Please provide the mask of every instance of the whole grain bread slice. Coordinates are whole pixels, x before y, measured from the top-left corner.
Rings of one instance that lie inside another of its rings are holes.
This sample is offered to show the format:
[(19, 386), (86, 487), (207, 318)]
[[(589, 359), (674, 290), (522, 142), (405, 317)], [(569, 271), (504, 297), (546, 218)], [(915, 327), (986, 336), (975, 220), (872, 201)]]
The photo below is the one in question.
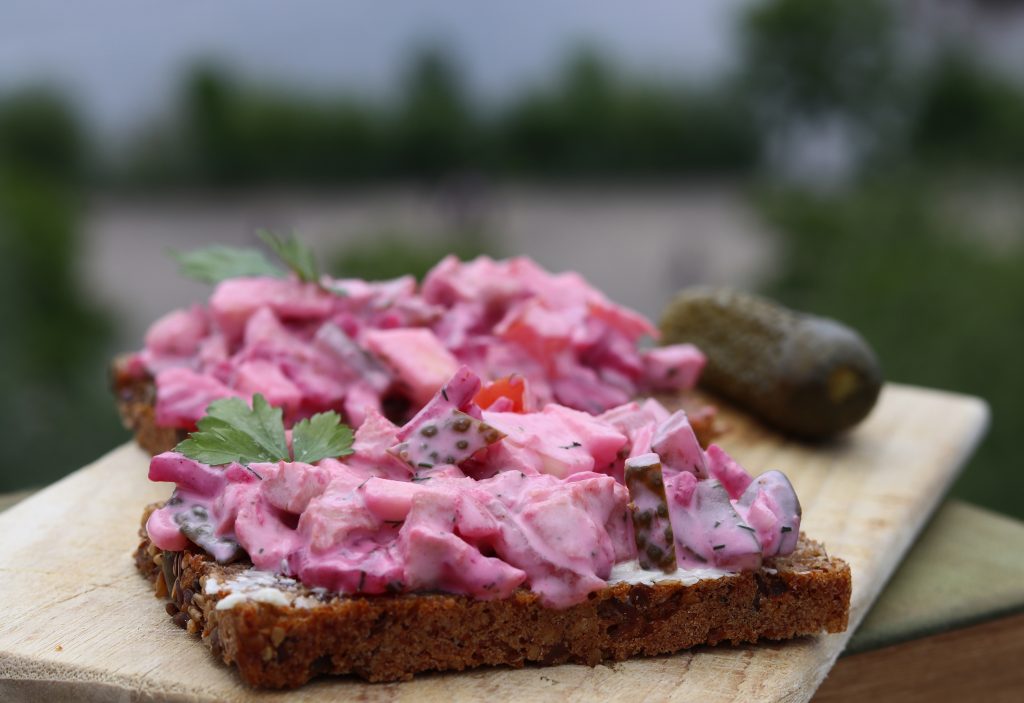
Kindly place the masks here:
[[(361, 596), (330, 594), (290, 580), (251, 570), (250, 564), (218, 565), (196, 546), (181, 552), (163, 552), (150, 542), (143, 526), (135, 559), (138, 570), (151, 581), (175, 623), (201, 638), (217, 658), (236, 666), (241, 678), (253, 687), (294, 688), (321, 674), (351, 674), (374, 682), (407, 680), (419, 672), (457, 670), (478, 666), (577, 663), (595, 665), (603, 661), (670, 653), (703, 644), (756, 642), (843, 631), (847, 626), (851, 587), (851, 571), (844, 561), (827, 555), (823, 546), (802, 536), (794, 554), (768, 559), (761, 569), (688, 585), (665, 581), (654, 585), (619, 583), (591, 594), (586, 602), (561, 610), (545, 607), (534, 593), (522, 589), (508, 599), (483, 601), (451, 594), (428, 593)], [(154, 507), (147, 508), (142, 525)]]
[(153, 456), (172, 449), (188, 435), (185, 430), (157, 425), (155, 410), (156, 388), (154, 379), (148, 375), (139, 375), (131, 369), (128, 355), (115, 357), (110, 366), (110, 386), (115, 397), (120, 417), (125, 428), (133, 432), (138, 445)]

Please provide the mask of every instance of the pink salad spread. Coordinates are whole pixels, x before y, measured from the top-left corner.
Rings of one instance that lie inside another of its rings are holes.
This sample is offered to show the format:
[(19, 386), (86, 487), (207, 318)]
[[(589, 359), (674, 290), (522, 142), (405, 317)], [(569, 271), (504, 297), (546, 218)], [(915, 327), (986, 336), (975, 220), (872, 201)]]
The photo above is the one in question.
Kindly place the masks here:
[[(635, 508), (622, 479), (626, 462), (660, 462), (664, 478), (664, 509), (673, 529), (676, 560), (681, 567), (712, 567), (728, 571), (757, 568), (764, 557), (793, 551), (799, 532), (800, 506), (789, 482), (777, 471), (752, 478), (717, 445), (702, 451), (682, 410), (672, 413), (655, 400), (623, 402), (596, 417), (556, 403), (535, 412), (518, 412), (513, 383), (481, 394), (481, 379), (465, 365), (447, 374), (419, 413), (399, 428), (370, 404), (350, 456), (311, 463), (288, 462), (210, 467), (170, 451), (152, 458), (149, 478), (177, 484), (171, 500), (151, 515), (146, 529), (161, 550), (182, 550), (190, 539), (223, 563), (247, 553), (256, 568), (296, 577), (309, 586), (362, 594), (437, 590), (484, 599), (507, 597), (520, 587), (532, 589), (550, 607), (568, 607), (605, 586), (614, 565), (637, 558), (637, 536), (630, 515)], [(496, 264), (485, 259), (463, 267), (449, 259), (431, 274), (419, 297), (408, 282), (379, 315), (419, 315), (435, 304), (443, 310), (430, 327), (372, 326), (361, 321), (343, 335), (357, 347), (358, 358), (393, 382), (400, 364), (381, 370), (363, 350), (391, 348), (373, 335), (424, 334), (445, 342), (429, 348), (441, 360), (449, 348), (490, 368), (489, 350), (478, 348), (482, 337), (499, 343), (497, 355), (537, 343), (566, 365), (556, 373), (540, 373), (542, 397), (563, 397), (557, 389), (563, 373), (600, 373), (614, 364), (583, 365), (580, 349), (639, 364), (620, 378), (652, 384), (641, 368), (649, 358), (635, 352), (631, 340), (648, 328), (636, 318), (594, 297), (577, 277), (551, 277), (525, 261)], [(233, 369), (235, 383), (247, 364), (269, 364), (271, 368), (318, 373), (316, 366), (289, 367), (291, 355), (324, 351), (324, 330), (341, 330), (339, 300), (299, 287), (294, 282), (253, 280), (238, 283), (253, 289), (248, 296), (222, 285), (208, 311), (185, 312), (157, 324), (146, 351), (147, 363), (162, 365), (170, 340), (159, 341), (164, 326), (197, 324), (192, 342), (179, 344), (180, 355), (159, 373), (198, 373), (195, 360), (212, 353), (209, 363)], [(562, 330), (561, 314), (546, 307), (551, 288), (562, 292), (571, 311), (576, 303), (600, 317), (605, 343), (591, 338), (596, 329), (583, 319)], [(305, 390), (281, 394), (301, 412), (309, 397)], [(267, 351), (281, 345), (281, 356), (248, 356), (246, 349)], [(265, 325), (286, 333), (282, 339), (259, 336)], [(524, 294), (524, 281), (546, 291), (537, 297)], [(509, 330), (516, 329), (530, 342), (506, 341)], [(473, 399), (490, 395), (490, 409), (482, 409)], [(210, 350), (237, 344), (231, 357)], [(351, 286), (353, 299), (370, 289)], [(237, 301), (230, 309), (220, 305), (227, 296)], [(254, 371), (252, 384), (269, 383)], [(282, 295), (266, 297), (267, 285)], [(494, 275), (520, 267), (514, 276)]]
[(656, 329), (643, 316), (614, 304), (575, 273), (550, 274), (525, 257), (496, 262), (484, 256), (465, 264), (449, 256), (428, 273), (420, 287), (411, 275), (383, 283), (323, 278), (319, 284), (267, 277), (233, 278), (218, 284), (207, 305), (173, 311), (153, 324), (146, 335), (145, 348), (133, 356), (130, 368), (139, 375), (153, 375), (156, 386), (156, 418), (158, 425), (192, 429), (213, 399), (262, 393), (271, 404), (283, 408), (287, 425), (320, 411), (339, 410), (353, 427), (380, 413), (400, 423), (423, 406), (461, 364), (488, 381), (517, 374), (526, 379), (526, 407), (537, 408), (553, 403), (597, 414), (644, 393), (692, 388), (704, 364), (704, 356), (691, 344), (640, 350), (641, 338), (656, 336)]

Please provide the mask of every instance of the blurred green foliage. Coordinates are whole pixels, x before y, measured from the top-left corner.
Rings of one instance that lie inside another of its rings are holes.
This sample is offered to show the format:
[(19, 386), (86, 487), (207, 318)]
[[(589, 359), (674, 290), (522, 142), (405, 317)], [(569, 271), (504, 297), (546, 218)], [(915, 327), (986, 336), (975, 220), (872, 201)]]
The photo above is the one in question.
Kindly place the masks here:
[(268, 90), (261, 92), (244, 90), (212, 67), (201, 67), (189, 77), (184, 90), (180, 144), (170, 135), (157, 142), (170, 146), (163, 156), (163, 170), (159, 153), (145, 152), (146, 171), (165, 181), (182, 181), (193, 184), (240, 186), (256, 183), (320, 183), (378, 176), (386, 162), (379, 159), (387, 137), (372, 111), (345, 98), (327, 102), (305, 101)]
[(584, 48), (570, 55), (557, 79), (485, 111), (467, 94), (458, 64), (442, 50), (430, 46), (414, 56), (393, 101), (337, 94), (306, 95), (275, 87), (250, 85), (214, 65), (197, 66), (184, 83), (176, 112), (167, 122), (150, 124), (133, 143), (126, 158), (103, 166), (107, 184), (136, 189), (191, 186), (245, 187), (280, 184), (317, 186), (412, 178), (429, 181), (464, 173), (481, 173), (496, 177), (609, 179), (752, 174), (772, 134), (791, 126), (838, 119), (868, 145), (865, 165), (891, 167), (908, 159), (954, 165), (1024, 165), (1024, 89), (980, 66), (962, 50), (951, 48), (923, 70), (909, 68), (898, 53), (895, 10), (886, 0), (775, 0), (754, 5), (742, 21), (742, 58), (733, 78), (702, 88), (622, 75), (595, 50)]
[(0, 355), (0, 441), (9, 449), (0, 474), (0, 491), (48, 482), (81, 465), (83, 458), (96, 456), (124, 436), (116, 418), (101, 369), (106, 365), (112, 328), (111, 320), (88, 300), (76, 275), (80, 251), (77, 231), (84, 158), (84, 139), (67, 104), (50, 93), (32, 91), (0, 99), (0, 329), (5, 330)]
[[(797, 309), (838, 318), (862, 332), (879, 354), (888, 380), (954, 390), (980, 396), (990, 402), (993, 418), (990, 434), (955, 489), (956, 495), (1023, 518), (1019, 494), (1024, 491), (1024, 474), (1014, 468), (1019, 464), (1018, 426), (1024, 414), (1024, 366), (1020, 362), (1024, 341), (1024, 248), (998, 252), (991, 245), (977, 242), (965, 222), (952, 220), (935, 206), (942, 198), (920, 177), (883, 178), (869, 181), (845, 193), (827, 196), (779, 190), (761, 196), (762, 211), (782, 235), (784, 270), (764, 292)], [(893, 467), (893, 480), (899, 480), (899, 467)]]
[(84, 170), (86, 150), (85, 139), (75, 114), (67, 103), (52, 91), (41, 89), (33, 89), (0, 97), (0, 165), (6, 174), (18, 172), (34, 178), (66, 183), (80, 181)]
[(954, 47), (943, 48), (936, 60), (922, 70), (911, 70), (893, 52), (896, 23), (892, 4), (878, 0), (850, 3), (839, 0), (776, 0), (753, 7), (744, 25), (746, 53), (742, 75), (770, 128), (780, 122), (835, 115), (871, 131), (876, 149), (847, 187), (830, 193), (775, 184), (768, 178), (756, 201), (782, 241), (781, 268), (764, 292), (797, 309), (838, 318), (861, 331), (878, 351), (887, 379), (980, 395), (992, 405), (992, 431), (954, 489), (956, 495), (1023, 518), (1024, 509), (1014, 495), (1024, 487), (1024, 476), (1011, 468), (1017, 463), (1016, 426), (1024, 415), (1024, 368), (1018, 362), (1024, 342), (1024, 221), (1002, 247), (977, 236), (977, 212), (957, 213), (944, 202), (951, 189), (963, 188), (957, 174), (1002, 173), (1024, 165), (1024, 90)]
[(448, 172), (472, 167), (474, 156), (483, 150), (482, 125), (463, 89), (457, 64), (439, 49), (427, 48), (413, 62), (404, 84), (403, 96), (394, 117), (383, 116), (383, 123), (393, 123), (389, 149), (392, 153), (392, 165), (399, 173), (421, 177), (438, 177)]
[(531, 92), (511, 104), (497, 119), (496, 133), (500, 151), (499, 166), (502, 171), (538, 176), (619, 177), (682, 174), (738, 173), (750, 169), (757, 159), (757, 135), (741, 100), (731, 89), (704, 90), (671, 88), (659, 84), (623, 79), (595, 52), (584, 49), (570, 59), (560, 82), (551, 89)]
[(1024, 168), (1024, 91), (1021, 86), (983, 67), (962, 51), (950, 50), (926, 72), (916, 114), (912, 122), (910, 140), (917, 157), (924, 162), (947, 166), (957, 165), (974, 170), (980, 165), (986, 168)]
[(231, 186), (344, 183), (399, 178), (431, 179), (466, 172), (539, 177), (636, 176), (667, 174), (737, 173), (752, 168), (757, 158), (756, 131), (732, 88), (696, 90), (620, 77), (594, 52), (583, 51), (571, 58), (555, 85), (530, 92), (493, 111), (478, 110), (466, 94), (457, 64), (443, 52), (430, 47), (414, 57), (395, 102), (378, 104), (352, 98), (309, 97), (265, 87), (247, 87), (213, 66), (198, 67), (186, 80), (177, 121), (150, 127), (136, 143), (127, 165), (111, 182), (135, 188), (173, 184)]
[(421, 280), (427, 272), (443, 258), (450, 254), (464, 261), (482, 255), (499, 256), (497, 249), (482, 230), (474, 229), (458, 229), (436, 236), (422, 237), (413, 232), (391, 229), (368, 234), (341, 248), (332, 258), (329, 269), (332, 275), (339, 277), (355, 277), (370, 280), (387, 280), (410, 274)]
[(894, 77), (894, 30), (891, 4), (883, 0), (777, 0), (753, 6), (744, 19), (743, 32), (745, 43), (743, 74), (748, 93), (778, 117), (811, 116), (841, 113), (853, 116), (867, 116), (893, 97)]

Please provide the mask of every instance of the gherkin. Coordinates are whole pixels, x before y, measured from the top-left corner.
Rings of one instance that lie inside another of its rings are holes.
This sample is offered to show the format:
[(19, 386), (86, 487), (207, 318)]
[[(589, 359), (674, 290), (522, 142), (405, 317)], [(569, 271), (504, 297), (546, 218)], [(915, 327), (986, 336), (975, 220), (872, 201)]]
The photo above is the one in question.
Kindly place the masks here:
[(732, 289), (699, 287), (683, 290), (664, 310), (660, 324), (663, 344), (687, 342), (697, 345), (707, 356), (707, 364), (699, 384), (757, 416), (767, 424), (788, 433), (807, 438), (822, 438), (844, 431), (864, 419), (875, 404), (882, 385), (882, 373), (876, 354), (857, 332), (834, 320), (796, 312), (765, 299)]

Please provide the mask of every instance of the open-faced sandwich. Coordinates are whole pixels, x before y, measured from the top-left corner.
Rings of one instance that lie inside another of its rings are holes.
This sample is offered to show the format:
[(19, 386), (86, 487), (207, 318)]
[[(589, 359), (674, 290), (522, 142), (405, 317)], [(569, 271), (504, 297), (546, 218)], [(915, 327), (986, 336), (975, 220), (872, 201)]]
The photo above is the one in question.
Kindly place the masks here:
[(405, 680), (419, 672), (489, 665), (587, 663), (666, 653), (705, 643), (748, 642), (840, 631), (846, 627), (851, 585), (849, 567), (800, 533), (800, 504), (786, 476), (773, 470), (753, 478), (716, 444), (703, 448), (686, 413), (638, 394), (691, 387), (704, 359), (692, 346), (638, 350), (639, 338), (654, 331), (644, 318), (612, 304), (574, 275), (551, 276), (526, 260), (459, 262), (448, 258), (417, 288), (413, 280), (390, 284), (248, 277), (222, 282), (207, 307), (172, 314), (153, 326), (145, 350), (120, 364), (137, 385), (156, 382), (150, 417), (184, 440), (151, 460), (150, 479), (176, 484), (167, 502), (147, 509), (135, 564), (151, 581), (176, 623), (194, 633), (253, 686), (294, 687), (321, 673), (354, 674), (373, 681)]
[[(466, 264), (448, 256), (428, 273), (420, 286), (412, 275), (381, 283), (319, 276), (310, 263), (293, 267), (293, 274), (233, 276), (219, 281), (207, 304), (171, 312), (151, 325), (141, 351), (121, 357), (114, 363), (113, 380), (123, 419), (151, 454), (174, 447), (194, 427), (212, 401), (234, 395), (248, 399), (260, 392), (271, 405), (282, 408), (287, 426), (316, 412), (335, 410), (356, 428), (372, 410), (400, 423), (409, 419), (463, 363), (484, 379), (510, 378), (524, 384), (528, 402), (540, 407), (551, 402), (596, 414), (647, 393), (677, 393), (693, 386), (705, 360), (699, 349), (687, 343), (641, 350), (640, 340), (659, 334), (647, 318), (613, 303), (576, 273), (550, 274), (525, 257), (496, 262), (484, 256)], [(701, 437), (710, 437), (713, 418), (709, 408), (690, 415)], [(222, 264), (218, 272), (226, 275), (247, 269)], [(208, 280), (220, 278), (205, 268)]]

